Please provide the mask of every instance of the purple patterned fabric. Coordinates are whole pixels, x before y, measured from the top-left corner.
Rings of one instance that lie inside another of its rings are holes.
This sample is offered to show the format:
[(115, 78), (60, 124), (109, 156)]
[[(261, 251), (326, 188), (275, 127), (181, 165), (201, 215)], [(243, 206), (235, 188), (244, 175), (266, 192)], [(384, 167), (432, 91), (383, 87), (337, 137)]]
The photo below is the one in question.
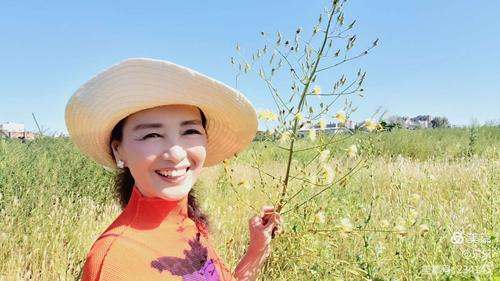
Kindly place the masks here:
[(157, 269), (160, 273), (164, 271), (168, 271), (175, 276), (182, 276), (184, 281), (220, 281), (220, 278), (212, 259), (208, 259), (208, 250), (200, 241), (200, 233), (197, 233), (196, 238), (192, 240), (189, 240), (190, 250), (184, 250), (185, 257), (184, 259), (176, 257), (168, 256), (160, 257), (150, 263), (151, 267)]

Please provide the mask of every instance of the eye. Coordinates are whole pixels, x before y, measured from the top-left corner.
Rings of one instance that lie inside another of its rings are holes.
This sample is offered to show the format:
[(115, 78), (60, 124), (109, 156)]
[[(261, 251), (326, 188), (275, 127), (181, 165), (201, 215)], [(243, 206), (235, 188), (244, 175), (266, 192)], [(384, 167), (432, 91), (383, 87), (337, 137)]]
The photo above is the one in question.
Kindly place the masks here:
[(160, 136), (160, 137), (162, 136), (156, 133), (150, 133), (152, 134), (148, 134), (141, 139), (146, 139), (150, 137), (156, 136)]
[(190, 129), (186, 131), (185, 134), (198, 134), (202, 135), (201, 134), (198, 130), (192, 129)]

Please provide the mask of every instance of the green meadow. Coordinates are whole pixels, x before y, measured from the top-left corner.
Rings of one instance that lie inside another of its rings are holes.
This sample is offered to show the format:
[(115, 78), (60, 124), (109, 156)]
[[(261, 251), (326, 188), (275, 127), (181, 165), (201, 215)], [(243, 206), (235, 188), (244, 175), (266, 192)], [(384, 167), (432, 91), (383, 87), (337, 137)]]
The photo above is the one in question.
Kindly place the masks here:
[[(301, 190), (284, 208), (284, 232), (273, 240), (273, 251), (259, 280), (500, 280), (500, 258), (499, 234), (500, 230), (500, 127), (479, 127), (473, 128), (423, 129), (373, 133), (359, 132), (341, 142), (328, 145), (329, 157), (323, 162), (334, 167), (334, 184), (318, 196), (308, 199), (320, 188), (303, 180), (290, 182), (289, 195)], [(31, 141), (0, 139), (0, 280), (77, 280), (88, 251), (95, 240), (121, 212), (114, 194), (112, 175), (80, 153), (68, 138), (44, 137)], [(275, 205), (281, 191), (276, 184), (277, 178), (285, 173), (287, 152), (270, 142), (256, 142), (227, 164), (208, 168), (203, 171), (195, 187), (200, 205), (209, 216), (213, 240), (228, 268), (234, 268), (244, 252), (248, 239), (247, 221), (262, 205)], [(303, 168), (311, 175), (314, 169), (313, 149), (297, 153), (292, 171), (298, 171), (298, 163), (310, 163)], [(349, 157), (347, 150), (353, 143), (359, 148), (359, 155)], [(299, 140), (298, 147), (310, 145), (308, 140)], [(351, 167), (359, 168), (349, 173)], [(253, 162), (258, 153), (259, 161)]]

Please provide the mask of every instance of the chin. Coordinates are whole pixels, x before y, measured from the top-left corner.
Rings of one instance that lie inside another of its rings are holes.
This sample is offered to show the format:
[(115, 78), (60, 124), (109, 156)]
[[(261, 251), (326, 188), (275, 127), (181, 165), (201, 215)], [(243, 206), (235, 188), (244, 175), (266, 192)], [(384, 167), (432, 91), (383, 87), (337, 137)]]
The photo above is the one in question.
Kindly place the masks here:
[(165, 200), (172, 201), (177, 201), (182, 199), (188, 195), (191, 189), (192, 188), (187, 188), (183, 186), (181, 187), (173, 187), (169, 186), (171, 187), (165, 187), (161, 192), (162, 196)]

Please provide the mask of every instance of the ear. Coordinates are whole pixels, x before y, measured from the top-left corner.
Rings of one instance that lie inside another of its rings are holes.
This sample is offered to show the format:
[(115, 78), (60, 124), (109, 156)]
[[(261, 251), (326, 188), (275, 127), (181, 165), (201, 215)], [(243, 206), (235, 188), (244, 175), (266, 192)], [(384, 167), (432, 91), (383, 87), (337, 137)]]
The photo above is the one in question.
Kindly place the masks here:
[(112, 152), (116, 161), (119, 160), (121, 160), (125, 162), (127, 161), (124, 159), (124, 155), (123, 155), (121, 147), (121, 143), (115, 140), (113, 140), (111, 144), (111, 146)]

